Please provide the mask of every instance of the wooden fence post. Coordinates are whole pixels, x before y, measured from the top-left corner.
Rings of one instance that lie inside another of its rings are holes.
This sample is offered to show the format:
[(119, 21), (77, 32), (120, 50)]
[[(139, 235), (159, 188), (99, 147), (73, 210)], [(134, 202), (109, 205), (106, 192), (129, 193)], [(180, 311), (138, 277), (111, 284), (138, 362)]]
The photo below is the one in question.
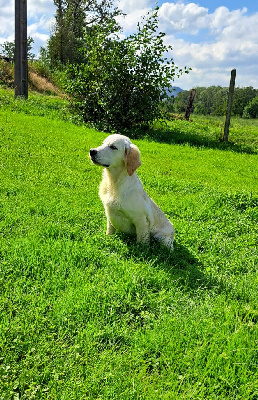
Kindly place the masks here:
[(236, 68), (231, 71), (231, 76), (229, 90), (228, 97), (227, 110), (225, 123), (223, 140), (224, 142), (228, 142), (229, 130), (231, 114), (233, 101), (233, 97), (235, 85), (236, 72)]
[(195, 89), (192, 89), (190, 93), (189, 100), (188, 99), (188, 104), (185, 111), (185, 119), (188, 120), (189, 120), (190, 115), (192, 107), (193, 104), (196, 91)]
[(27, 0), (15, 0), (15, 96), (22, 96), (27, 99), (28, 97), (28, 73), (27, 50)]

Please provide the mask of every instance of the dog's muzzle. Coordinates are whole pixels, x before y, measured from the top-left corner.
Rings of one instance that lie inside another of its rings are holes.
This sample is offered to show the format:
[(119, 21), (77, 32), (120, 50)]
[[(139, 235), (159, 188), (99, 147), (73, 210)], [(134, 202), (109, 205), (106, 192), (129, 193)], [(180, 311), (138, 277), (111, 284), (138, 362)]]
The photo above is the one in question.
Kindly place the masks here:
[(90, 149), (90, 158), (93, 163), (97, 165), (100, 165), (105, 167), (109, 167), (109, 165), (106, 165), (99, 162), (97, 158), (98, 151), (95, 149)]

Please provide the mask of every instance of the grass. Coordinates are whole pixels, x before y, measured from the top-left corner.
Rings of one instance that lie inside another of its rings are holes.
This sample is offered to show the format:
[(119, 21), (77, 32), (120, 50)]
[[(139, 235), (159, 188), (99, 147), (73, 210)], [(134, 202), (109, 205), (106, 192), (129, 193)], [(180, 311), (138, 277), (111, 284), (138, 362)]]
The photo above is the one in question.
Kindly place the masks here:
[(172, 144), (190, 144), (191, 146), (204, 147), (223, 150), (231, 150), (235, 152), (244, 152), (252, 154), (257, 154), (258, 144), (257, 130), (258, 126), (258, 121), (233, 117), (231, 120), (229, 142), (225, 143), (220, 141), (224, 132), (225, 117), (200, 116), (193, 114), (192, 118), (190, 123), (184, 120), (178, 121), (180, 120), (169, 121), (167, 125), (157, 124), (148, 136), (155, 140)]
[(171, 254), (153, 242), (150, 247), (138, 246), (134, 238), (121, 234), (105, 237), (105, 216), (98, 194), (97, 184), (101, 178), (101, 168), (91, 165), (87, 155), (89, 148), (97, 146), (106, 135), (83, 126), (76, 126), (70, 119), (64, 100), (30, 94), (30, 102), (14, 101), (8, 91), (0, 89), (0, 249), (0, 399), (211, 399), (257, 399), (257, 224), (257, 160), (255, 138), (258, 132), (258, 122), (234, 120), (235, 135), (241, 138), (241, 144), (216, 145), (219, 128), (216, 121), (198, 118), (191, 123), (175, 120), (167, 129), (152, 131), (152, 138), (135, 140), (142, 153), (142, 165), (138, 172), (147, 191), (173, 221), (176, 229), (175, 251)]

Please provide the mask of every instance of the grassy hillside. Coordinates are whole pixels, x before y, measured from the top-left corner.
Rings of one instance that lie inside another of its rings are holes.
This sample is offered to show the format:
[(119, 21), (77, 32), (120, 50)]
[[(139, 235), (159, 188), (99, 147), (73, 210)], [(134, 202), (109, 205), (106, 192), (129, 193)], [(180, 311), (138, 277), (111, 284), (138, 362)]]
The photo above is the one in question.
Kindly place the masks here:
[(248, 122), (240, 127), (239, 119), (233, 121), (234, 135), (242, 140), (226, 146), (217, 141), (222, 121), (197, 118), (192, 123), (173, 121), (166, 129), (162, 126), (151, 132), (151, 138), (134, 140), (142, 154), (142, 165), (138, 173), (147, 191), (174, 223), (176, 231), (175, 249), (172, 254), (152, 242), (150, 248), (137, 245), (134, 237), (118, 234), (112, 237), (105, 237), (105, 216), (98, 194), (98, 184), (101, 178), (101, 167), (92, 166), (88, 157), (89, 148), (100, 144), (106, 134), (73, 123), (62, 99), (33, 95), (28, 102), (13, 100), (10, 92), (0, 89), (0, 399), (206, 399), (257, 399), (257, 210), (258, 200), (256, 139), (258, 132), (258, 124)]
[[(49, 95), (58, 95), (61, 97), (65, 97), (61, 91), (53, 82), (54, 81), (51, 76), (47, 72), (41, 62), (35, 61), (33, 62), (29, 62), (28, 67), (28, 83), (29, 89), (38, 92), (36, 93), (41, 93)], [(3, 60), (0, 57), (0, 85), (6, 86), (14, 90), (14, 64)]]

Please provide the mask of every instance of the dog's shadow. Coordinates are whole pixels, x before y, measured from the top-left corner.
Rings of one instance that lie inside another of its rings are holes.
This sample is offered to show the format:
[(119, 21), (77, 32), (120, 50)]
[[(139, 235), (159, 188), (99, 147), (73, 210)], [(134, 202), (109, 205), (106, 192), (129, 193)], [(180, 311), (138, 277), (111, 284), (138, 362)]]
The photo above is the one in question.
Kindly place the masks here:
[(174, 250), (172, 251), (163, 246), (152, 238), (150, 244), (146, 246), (144, 245), (138, 244), (131, 238), (123, 234), (123, 241), (126, 242), (128, 250), (128, 255), (136, 260), (152, 263), (150, 264), (158, 270), (162, 270), (169, 274), (172, 283), (174, 282), (184, 290), (194, 292), (199, 289), (212, 290), (216, 288), (219, 292), (223, 290), (220, 282), (206, 272), (204, 266), (198, 257), (192, 254), (186, 247), (175, 241), (174, 246)]

